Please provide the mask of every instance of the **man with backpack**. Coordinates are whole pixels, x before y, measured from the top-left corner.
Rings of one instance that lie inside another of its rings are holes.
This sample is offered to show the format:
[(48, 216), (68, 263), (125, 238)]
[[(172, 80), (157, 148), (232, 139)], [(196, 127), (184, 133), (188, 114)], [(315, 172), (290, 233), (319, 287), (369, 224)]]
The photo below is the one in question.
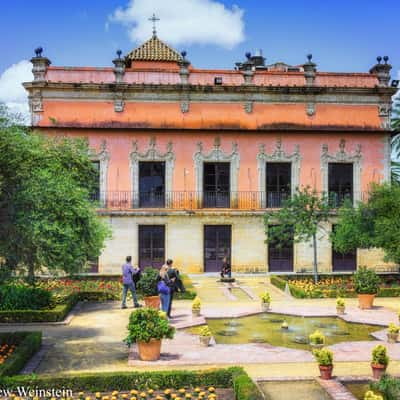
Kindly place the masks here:
[(140, 277), (140, 269), (132, 266), (131, 260), (132, 260), (131, 256), (126, 256), (126, 263), (122, 267), (122, 279), (123, 287), (122, 300), (122, 304), (121, 308), (127, 308), (126, 303), (126, 299), (128, 290), (130, 290), (135, 308), (142, 307), (138, 302), (136, 292), (136, 284)]

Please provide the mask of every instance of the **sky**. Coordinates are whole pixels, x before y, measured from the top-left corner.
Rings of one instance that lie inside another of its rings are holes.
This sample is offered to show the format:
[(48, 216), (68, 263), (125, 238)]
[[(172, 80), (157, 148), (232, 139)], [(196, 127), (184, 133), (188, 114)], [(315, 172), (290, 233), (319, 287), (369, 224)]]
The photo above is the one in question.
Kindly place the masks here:
[(400, 39), (399, 34), (400, 0), (320, 0), (294, 1), (246, 0), (242, 1), (218, 0), (21, 0), (7, 1), (3, 0), (1, 5), (0, 26), (0, 102), (6, 102), (14, 111), (27, 112), (27, 97), (20, 82), (32, 80), (30, 59), (34, 54), (34, 49), (39, 46), (44, 47), (44, 53), (55, 66), (111, 66), (117, 48), (126, 53), (150, 38), (152, 33), (152, 24), (148, 19), (154, 13), (161, 19), (156, 23), (158, 36), (178, 50), (186, 50), (188, 58), (196, 68), (233, 68), (235, 62), (244, 60), (246, 52), (261, 49), (267, 63), (282, 61), (295, 65), (306, 62), (306, 54), (311, 53), (320, 71), (367, 72), (376, 61), (376, 57), (388, 55), (393, 66), (392, 78), (400, 77)]

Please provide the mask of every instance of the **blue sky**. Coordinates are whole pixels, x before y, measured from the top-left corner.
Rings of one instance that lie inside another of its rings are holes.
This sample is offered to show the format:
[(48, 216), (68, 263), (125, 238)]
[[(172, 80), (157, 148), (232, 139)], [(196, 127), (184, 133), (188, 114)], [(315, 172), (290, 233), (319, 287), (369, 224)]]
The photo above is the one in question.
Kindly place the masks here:
[(186, 49), (193, 65), (200, 68), (232, 68), (235, 62), (243, 59), (245, 52), (261, 48), (268, 62), (284, 61), (290, 64), (299, 64), (305, 62), (305, 55), (311, 51), (320, 71), (367, 71), (374, 63), (377, 55), (388, 55), (394, 68), (393, 77), (400, 71), (400, 45), (399, 32), (400, 0), (363, 1), (359, 0), (318, 0), (297, 1), (287, 0), (283, 2), (264, 0), (231, 1), (219, 0), (46, 0), (37, 1), (14, 0), (2, 2), (0, 24), (0, 76), (11, 66), (31, 57), (36, 46), (41, 45), (54, 65), (74, 65), (110, 66), (116, 50), (120, 48), (126, 53), (139, 44), (143, 38), (151, 37), (151, 24), (146, 18), (154, 11), (162, 18), (158, 25), (159, 37), (171, 43), (178, 50)]

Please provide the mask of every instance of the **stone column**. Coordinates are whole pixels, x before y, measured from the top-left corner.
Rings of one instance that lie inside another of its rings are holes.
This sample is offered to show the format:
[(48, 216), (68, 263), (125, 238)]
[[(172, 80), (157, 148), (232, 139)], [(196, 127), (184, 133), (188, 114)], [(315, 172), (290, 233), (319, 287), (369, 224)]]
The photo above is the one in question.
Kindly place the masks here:
[(118, 49), (117, 54), (117, 58), (113, 60), (114, 67), (113, 72), (114, 70), (115, 79), (115, 83), (119, 83), (123, 82), (123, 78), (125, 73), (125, 60), (121, 57), (122, 51)]
[(34, 81), (45, 81), (46, 75), (47, 70), (51, 62), (48, 58), (42, 56), (43, 51), (43, 47), (39, 47), (35, 49), (35, 55), (36, 56), (31, 59), (31, 63), (33, 64), (32, 72), (34, 77)]
[(384, 55), (383, 59), (384, 63), (383, 64), (381, 63), (382, 59), (383, 58), (379, 56), (378, 58), (377, 56), (377, 64), (373, 66), (370, 70), (371, 75), (372, 74), (376, 74), (376, 75), (378, 79), (378, 86), (381, 87), (387, 87), (389, 86), (390, 78), (390, 72), (392, 68), (392, 66), (388, 63), (389, 57)]
[(178, 62), (178, 66), (180, 67), (179, 72), (181, 83), (182, 84), (184, 85), (189, 84), (189, 73), (190, 75), (189, 68), (190, 62), (186, 57), (186, 51), (182, 51), (181, 53), (182, 57)]
[(315, 79), (316, 75), (316, 64), (312, 62), (312, 54), (308, 54), (307, 56), (308, 62), (303, 65), (305, 81), (306, 81), (306, 86), (313, 86), (314, 84)]

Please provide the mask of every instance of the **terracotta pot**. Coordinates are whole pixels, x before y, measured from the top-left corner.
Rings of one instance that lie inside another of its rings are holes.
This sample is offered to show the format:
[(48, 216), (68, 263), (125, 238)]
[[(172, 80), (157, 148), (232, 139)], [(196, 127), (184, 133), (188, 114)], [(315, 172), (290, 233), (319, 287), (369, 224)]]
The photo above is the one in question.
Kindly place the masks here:
[(138, 350), (140, 359), (144, 361), (154, 361), (159, 360), (160, 356), (161, 348), (161, 340), (153, 339), (151, 339), (150, 342), (138, 342)]
[(359, 306), (360, 309), (371, 309), (373, 305), (374, 297), (375, 299), (375, 294), (358, 294)]
[(319, 365), (321, 379), (328, 380), (332, 378), (333, 365), (327, 366)]
[(200, 315), (200, 309), (192, 309), (192, 316), (195, 317), (199, 317)]
[(339, 315), (344, 315), (345, 313), (345, 307), (343, 306), (337, 306), (336, 308), (338, 316)]
[(147, 296), (149, 297), (144, 297), (144, 300), (145, 306), (150, 308), (159, 309), (160, 307), (160, 300), (159, 296)]
[(200, 345), (204, 347), (208, 347), (211, 339), (211, 336), (199, 336)]
[(399, 333), (392, 333), (388, 332), (387, 334), (388, 342), (391, 343), (396, 343), (398, 339), (399, 335)]
[(373, 376), (374, 379), (379, 380), (386, 370), (387, 366), (388, 365), (376, 364), (371, 363), (371, 365)]
[(262, 311), (265, 312), (266, 312), (270, 310), (270, 303), (263, 302), (261, 303)]

